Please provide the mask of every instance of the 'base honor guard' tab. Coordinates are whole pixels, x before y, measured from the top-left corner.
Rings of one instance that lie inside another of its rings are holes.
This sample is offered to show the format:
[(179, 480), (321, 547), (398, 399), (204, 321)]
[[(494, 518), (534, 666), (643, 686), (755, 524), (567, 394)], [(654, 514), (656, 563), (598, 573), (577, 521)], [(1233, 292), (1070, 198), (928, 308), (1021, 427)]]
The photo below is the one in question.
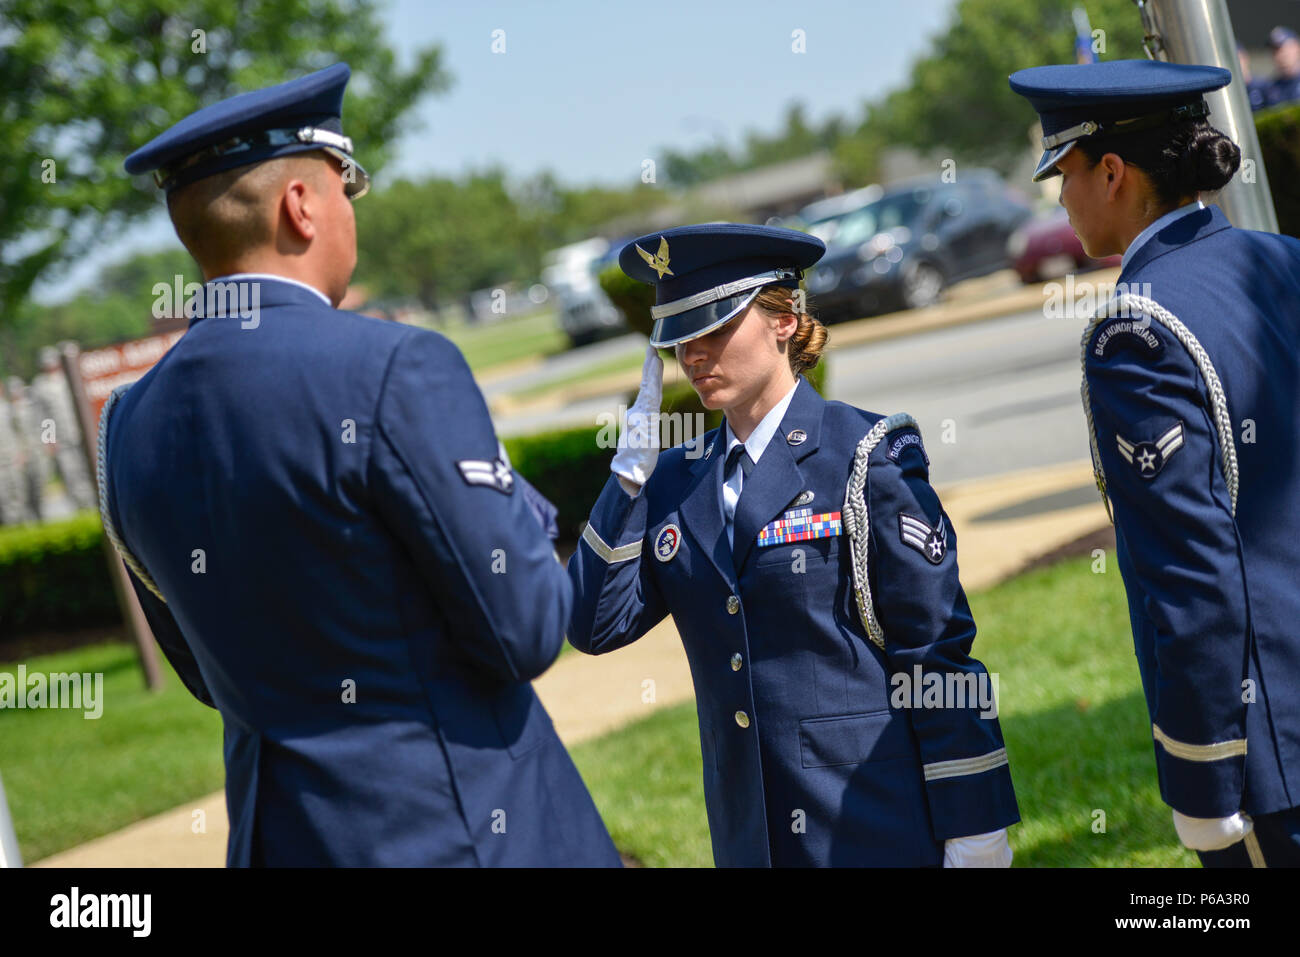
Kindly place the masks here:
[(1135, 353), (1144, 358), (1157, 358), (1163, 351), (1163, 342), (1153, 328), (1152, 321), (1148, 318), (1137, 319), (1125, 318), (1116, 318), (1101, 326), (1092, 348), (1092, 354), (1098, 359), (1104, 361), (1112, 356), (1118, 351), (1126, 349)]
[(887, 453), (887, 457), (891, 460), (897, 462), (902, 453), (908, 448), (915, 447), (920, 451), (925, 461), (927, 469), (930, 465), (930, 461), (924, 447), (919, 431), (913, 428), (907, 427), (891, 435)]

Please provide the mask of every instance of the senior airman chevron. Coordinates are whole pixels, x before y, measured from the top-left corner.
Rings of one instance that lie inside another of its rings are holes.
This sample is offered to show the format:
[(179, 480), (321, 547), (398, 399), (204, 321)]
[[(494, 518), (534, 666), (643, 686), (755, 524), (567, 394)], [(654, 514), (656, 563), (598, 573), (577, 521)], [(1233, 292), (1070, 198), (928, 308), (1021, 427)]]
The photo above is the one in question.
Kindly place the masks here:
[(817, 538), (838, 536), (842, 534), (841, 515), (839, 511), (815, 514), (811, 508), (802, 508), (789, 511), (781, 518), (767, 525), (759, 532), (757, 544), (760, 547), (806, 540)]

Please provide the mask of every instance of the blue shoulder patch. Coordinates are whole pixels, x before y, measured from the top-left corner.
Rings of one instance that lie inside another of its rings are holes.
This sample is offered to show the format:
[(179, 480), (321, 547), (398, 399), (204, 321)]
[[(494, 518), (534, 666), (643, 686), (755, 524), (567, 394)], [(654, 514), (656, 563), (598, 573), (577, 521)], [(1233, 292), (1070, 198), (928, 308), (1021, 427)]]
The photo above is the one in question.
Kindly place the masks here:
[(1128, 350), (1145, 359), (1154, 359), (1161, 355), (1164, 347), (1160, 336), (1149, 318), (1116, 317), (1099, 326), (1090, 349), (1092, 356), (1098, 360), (1105, 361), (1121, 350)]
[(909, 426), (889, 433), (886, 438), (888, 442), (887, 451), (887, 457), (891, 460), (897, 462), (904, 451), (909, 448), (915, 447), (922, 453), (927, 469), (931, 464), (925, 451), (919, 431)]

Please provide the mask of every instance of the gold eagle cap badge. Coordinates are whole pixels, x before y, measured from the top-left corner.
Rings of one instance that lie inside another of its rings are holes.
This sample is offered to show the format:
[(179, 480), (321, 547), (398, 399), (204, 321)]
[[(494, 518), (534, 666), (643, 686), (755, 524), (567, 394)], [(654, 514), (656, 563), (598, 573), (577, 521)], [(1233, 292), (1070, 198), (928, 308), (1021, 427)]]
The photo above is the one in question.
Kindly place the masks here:
[(666, 275), (674, 275), (669, 268), (669, 245), (665, 238), (661, 236), (659, 246), (656, 254), (652, 255), (636, 244), (635, 248), (646, 263), (652, 267), (661, 279)]

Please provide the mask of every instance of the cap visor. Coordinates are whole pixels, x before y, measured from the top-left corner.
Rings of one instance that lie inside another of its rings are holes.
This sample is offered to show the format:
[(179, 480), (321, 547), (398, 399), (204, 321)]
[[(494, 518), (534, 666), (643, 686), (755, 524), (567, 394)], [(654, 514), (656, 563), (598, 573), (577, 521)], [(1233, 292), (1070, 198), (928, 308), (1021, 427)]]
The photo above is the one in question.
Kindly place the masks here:
[(342, 169), (345, 195), (350, 199), (354, 200), (366, 194), (370, 188), (370, 178), (368, 173), (354, 157), (340, 149), (329, 145), (318, 147), (340, 162)]
[(656, 321), (651, 336), (651, 344), (657, 348), (670, 348), (676, 345), (708, 334), (740, 315), (756, 297), (763, 287), (757, 287), (742, 294), (694, 308)]
[(1032, 178), (1032, 182), (1039, 182), (1060, 174), (1055, 166), (1077, 144), (1078, 140), (1073, 140), (1067, 143), (1044, 152), (1036, 168)]

